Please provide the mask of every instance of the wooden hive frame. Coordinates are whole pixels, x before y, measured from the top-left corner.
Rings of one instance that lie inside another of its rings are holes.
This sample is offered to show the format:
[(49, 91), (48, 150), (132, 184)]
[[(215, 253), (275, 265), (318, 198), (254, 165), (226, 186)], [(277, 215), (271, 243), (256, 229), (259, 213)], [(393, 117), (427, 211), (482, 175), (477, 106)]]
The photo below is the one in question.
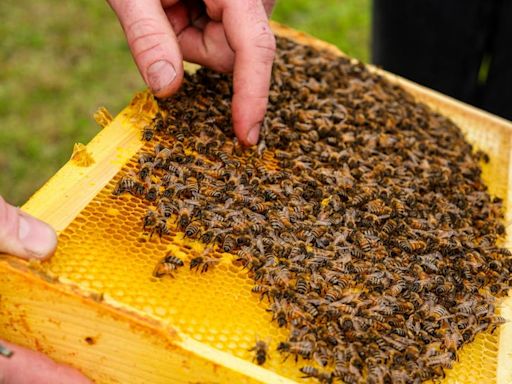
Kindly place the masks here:
[[(173, 324), (164, 324), (111, 298), (80, 287), (75, 282), (47, 274), (35, 262), (27, 262), (5, 255), (0, 257), (0, 337), (43, 352), (56, 360), (77, 367), (97, 383), (167, 383), (171, 382), (266, 383), (292, 383), (293, 381), (249, 362), (216, 349), (175, 331)], [(95, 161), (87, 167), (81, 167), (71, 160), (21, 208), (48, 223), (61, 233), (92, 199), (117, 173), (142, 145), (138, 118), (154, 113), (154, 102), (146, 92), (136, 96), (130, 105), (102, 130), (85, 148)], [(491, 168), (484, 170), (484, 176), (492, 194), (504, 197), (507, 209), (506, 223), (512, 222), (512, 123), (459, 102), (387, 72), (372, 68), (393, 82), (401, 85), (419, 100), (448, 116), (463, 129), (469, 141), (477, 145), (482, 141), (491, 156)], [(507, 324), (501, 328), (496, 371), (497, 383), (512, 383), (512, 344), (512, 326)], [(280, 25), (273, 24), (274, 31), (278, 34), (321, 49), (342, 54), (336, 47)], [(512, 299), (508, 298), (502, 305), (501, 312), (504, 317), (512, 319)], [(509, 225), (507, 247), (512, 245)]]

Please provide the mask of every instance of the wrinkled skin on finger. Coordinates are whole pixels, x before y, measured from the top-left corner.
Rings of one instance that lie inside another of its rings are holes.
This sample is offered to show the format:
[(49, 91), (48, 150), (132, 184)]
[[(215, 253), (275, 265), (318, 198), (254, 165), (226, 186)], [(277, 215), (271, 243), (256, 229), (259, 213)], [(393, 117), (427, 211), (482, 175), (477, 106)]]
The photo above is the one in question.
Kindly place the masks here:
[(253, 145), (257, 143), (260, 129), (267, 106), (271, 70), (275, 52), (275, 38), (267, 21), (275, 1), (248, 0), (232, 1), (228, 0), (184, 1), (174, 0), (152, 1), (132, 0), (109, 0), (110, 4), (116, 13), (124, 30), (135, 61), (143, 78), (158, 98), (172, 95), (180, 87), (183, 77), (183, 68), (182, 59), (208, 67), (221, 72), (233, 72), (233, 85), (232, 116), (234, 132), (243, 145)]

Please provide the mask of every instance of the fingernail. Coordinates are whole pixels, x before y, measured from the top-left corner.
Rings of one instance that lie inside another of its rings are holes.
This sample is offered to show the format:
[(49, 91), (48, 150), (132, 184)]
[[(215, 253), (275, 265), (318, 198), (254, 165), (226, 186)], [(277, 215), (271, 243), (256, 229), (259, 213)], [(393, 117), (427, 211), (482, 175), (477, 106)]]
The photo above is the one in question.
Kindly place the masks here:
[(176, 77), (176, 71), (173, 65), (169, 61), (161, 60), (154, 63), (148, 68), (146, 73), (150, 88), (155, 93), (156, 93), (169, 86), (173, 82)]
[(257, 144), (259, 135), (260, 127), (260, 126), (261, 125), (257, 124), (250, 129), (248, 134), (246, 138), (247, 142), (251, 145), (253, 145)]
[(20, 212), (18, 234), (19, 239), (26, 251), (38, 258), (43, 258), (52, 254), (56, 247), (57, 243), (57, 238), (53, 229), (46, 224), (29, 215)]

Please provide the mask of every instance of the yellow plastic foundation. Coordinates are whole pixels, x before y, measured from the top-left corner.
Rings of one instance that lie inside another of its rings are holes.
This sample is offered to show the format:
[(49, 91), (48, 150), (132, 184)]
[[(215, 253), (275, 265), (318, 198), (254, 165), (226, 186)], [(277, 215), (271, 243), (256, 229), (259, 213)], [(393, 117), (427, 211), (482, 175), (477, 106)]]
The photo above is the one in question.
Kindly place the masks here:
[[(151, 274), (155, 265), (170, 248), (185, 261), (196, 256), (204, 249), (202, 244), (185, 239), (177, 230), (172, 232), (172, 242), (159, 240), (157, 235), (150, 240), (141, 233), (141, 219), (146, 209), (137, 198), (127, 195), (115, 197), (111, 193), (121, 173), (134, 166), (135, 154), (145, 144), (140, 140), (141, 129), (155, 113), (156, 105), (146, 92), (137, 95), (129, 106), (113, 120), (103, 110), (99, 120), (106, 127), (82, 150), (94, 160), (86, 165), (76, 156), (24, 205), (24, 210), (50, 223), (59, 233), (59, 247), (53, 258), (45, 263), (27, 263), (8, 256), (0, 256), (0, 337), (42, 351), (58, 361), (70, 364), (98, 383), (186, 383), (193, 382), (236, 383), (281, 383), (304, 382), (298, 369), (302, 365), (290, 359), (285, 362), (275, 350), (277, 343), (284, 340), (287, 331), (271, 323), (271, 315), (265, 311), (266, 304), (251, 292), (253, 282), (245, 272), (231, 263), (232, 256), (223, 253), (221, 263), (211, 271), (202, 274), (183, 268), (173, 278), (154, 279)], [(512, 223), (512, 124), (390, 74), (380, 73), (407, 89), (420, 100), (453, 119), (463, 130), (470, 142), (490, 155), (491, 162), (484, 166), (484, 176), (491, 193), (506, 200), (506, 223)], [(507, 324), (493, 334), (483, 333), (461, 351), (459, 361), (447, 374), (444, 383), (512, 383), (512, 326)], [(282, 26), (273, 25), (277, 33), (320, 48), (341, 53), (334, 47)], [(253, 352), (248, 351), (259, 338), (270, 343), (270, 358), (262, 368), (253, 363)], [(512, 320), (512, 297), (501, 304), (501, 314)], [(508, 226), (507, 247), (512, 245), (512, 227)]]

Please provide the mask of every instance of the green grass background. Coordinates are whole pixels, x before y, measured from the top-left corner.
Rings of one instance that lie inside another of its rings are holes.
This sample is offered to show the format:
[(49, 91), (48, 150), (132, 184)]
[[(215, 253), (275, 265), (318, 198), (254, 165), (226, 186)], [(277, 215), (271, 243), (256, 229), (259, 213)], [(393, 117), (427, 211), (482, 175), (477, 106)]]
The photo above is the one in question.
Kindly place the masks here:
[[(21, 204), (68, 160), (75, 142), (87, 143), (99, 130), (91, 116), (99, 106), (105, 106), (116, 115), (144, 85), (133, 62), (117, 19), (104, 0), (77, 0), (65, 2), (58, 0), (1, 0), (0, 5), (0, 195), (13, 204)], [(278, 0), (273, 19), (338, 45), (343, 51), (364, 61), (368, 59), (370, 13), (370, 0), (325, 0), (318, 2), (303, 0)]]

